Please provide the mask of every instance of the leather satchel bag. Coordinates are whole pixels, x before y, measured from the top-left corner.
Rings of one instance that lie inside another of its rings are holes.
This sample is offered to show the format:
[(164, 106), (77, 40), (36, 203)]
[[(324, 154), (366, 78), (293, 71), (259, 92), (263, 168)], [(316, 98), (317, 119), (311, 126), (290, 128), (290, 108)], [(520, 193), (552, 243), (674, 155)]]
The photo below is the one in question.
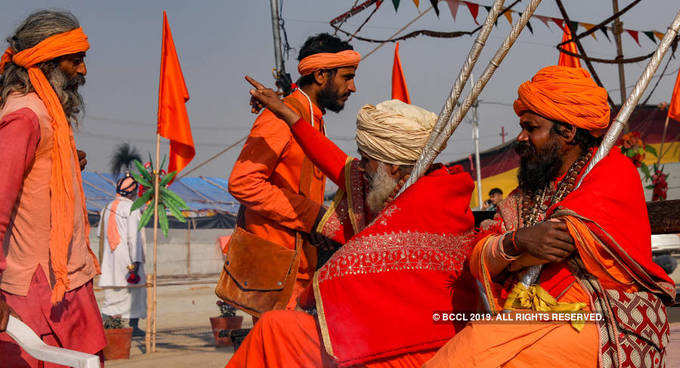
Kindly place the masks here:
[(292, 294), (299, 263), (298, 251), (300, 242), (296, 239), (296, 246), (294, 250), (269, 241), (247, 231), (242, 227), (237, 225), (228, 243), (225, 263), (215, 290), (218, 297), (237, 308), (257, 317), (266, 311), (285, 308)]
[[(296, 233), (294, 250), (260, 237), (250, 232), (245, 229), (245, 208), (241, 205), (237, 218), (237, 223), (227, 246), (226, 260), (215, 290), (217, 296), (227, 303), (252, 315), (258, 317), (264, 312), (277, 309), (285, 309), (292, 295), (298, 270), (303, 240), (300, 232)], [(314, 166), (306, 157), (302, 166), (299, 193), (308, 194)], [(286, 98), (287, 103), (309, 122), (311, 117), (311, 112), (294, 99)]]

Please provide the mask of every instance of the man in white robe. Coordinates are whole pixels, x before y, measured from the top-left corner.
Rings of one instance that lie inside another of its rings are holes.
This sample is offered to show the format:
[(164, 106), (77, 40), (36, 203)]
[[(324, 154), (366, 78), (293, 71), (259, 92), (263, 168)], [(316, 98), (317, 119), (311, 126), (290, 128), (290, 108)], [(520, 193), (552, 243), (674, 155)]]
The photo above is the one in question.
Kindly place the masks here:
[(107, 288), (104, 292), (104, 299), (101, 306), (101, 311), (103, 315), (129, 319), (130, 326), (134, 328), (133, 335), (141, 335), (145, 333), (138, 326), (139, 318), (146, 318), (146, 288), (127, 286), (141, 285), (147, 281), (144, 269), (145, 255), (145, 249), (142, 232), (138, 231), (138, 226), (141, 216), (141, 210), (129, 211), (137, 194), (138, 183), (131, 177), (127, 176), (118, 181), (116, 188), (116, 198), (105, 207), (101, 213), (98, 233), (103, 239), (103, 254), (101, 262), (101, 276), (99, 280), (99, 287), (121, 287), (115, 289)]

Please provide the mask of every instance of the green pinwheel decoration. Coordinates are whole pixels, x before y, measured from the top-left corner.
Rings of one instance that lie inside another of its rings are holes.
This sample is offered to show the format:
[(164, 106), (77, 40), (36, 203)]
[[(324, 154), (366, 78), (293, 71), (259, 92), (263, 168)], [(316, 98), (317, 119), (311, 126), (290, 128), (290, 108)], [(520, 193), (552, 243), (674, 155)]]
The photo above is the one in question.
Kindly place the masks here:
[[(167, 187), (175, 177), (177, 172), (166, 173), (162, 168), (159, 173), (159, 188), (158, 209), (158, 222), (165, 237), (167, 237), (169, 228), (168, 216), (168, 212), (178, 220), (182, 222), (186, 222), (186, 218), (182, 213), (182, 209), (188, 209), (186, 202), (179, 196)], [(139, 230), (146, 226), (153, 216), (154, 211), (152, 202), (155, 195), (153, 166), (153, 162), (150, 156), (149, 161), (144, 165), (136, 159), (134, 162), (137, 172), (130, 172), (134, 179), (141, 185), (140, 196), (134, 202), (131, 208), (131, 212), (148, 204), (143, 211), (139, 225)], [(160, 166), (161, 168), (165, 166), (165, 157)]]

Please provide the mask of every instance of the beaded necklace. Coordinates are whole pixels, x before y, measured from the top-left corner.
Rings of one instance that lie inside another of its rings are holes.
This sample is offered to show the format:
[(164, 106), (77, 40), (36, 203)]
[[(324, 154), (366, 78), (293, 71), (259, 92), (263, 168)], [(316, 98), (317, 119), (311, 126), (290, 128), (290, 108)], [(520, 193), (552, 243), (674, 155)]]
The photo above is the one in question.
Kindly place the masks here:
[(561, 200), (574, 189), (576, 179), (582, 170), (589, 161), (592, 156), (592, 150), (586, 150), (570, 167), (566, 175), (559, 183), (556, 188), (551, 182), (543, 188), (534, 193), (523, 193), (521, 213), (522, 223), (522, 227), (532, 226), (536, 224), (550, 207)]

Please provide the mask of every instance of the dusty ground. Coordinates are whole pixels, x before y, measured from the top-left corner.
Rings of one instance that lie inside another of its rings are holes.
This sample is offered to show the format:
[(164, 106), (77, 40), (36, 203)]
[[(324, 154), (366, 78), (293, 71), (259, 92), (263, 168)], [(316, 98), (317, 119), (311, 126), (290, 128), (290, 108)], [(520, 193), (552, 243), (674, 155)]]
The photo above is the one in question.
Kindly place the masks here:
[[(131, 359), (110, 361), (106, 362), (106, 367), (135, 368), (159, 367), (166, 368), (193, 367), (210, 368), (223, 368), (233, 353), (233, 347), (215, 347), (210, 325), (209, 317), (217, 316), (218, 312), (212, 279), (201, 279), (192, 282), (206, 282), (203, 284), (164, 286), (158, 287), (158, 329), (157, 352), (150, 354), (144, 354), (144, 338), (135, 338), (132, 344)], [(680, 307), (675, 307), (670, 310), (669, 316), (671, 320), (671, 343), (668, 362), (670, 367), (680, 367)], [(250, 317), (244, 314), (244, 328), (252, 326)], [(140, 328), (146, 329), (145, 321), (140, 321)], [(102, 292), (97, 292), (98, 299), (102, 297)]]
[[(233, 353), (233, 347), (215, 347), (209, 319), (218, 315), (214, 290), (213, 278), (198, 280), (206, 283), (180, 286), (158, 286), (158, 326), (157, 352), (150, 354), (145, 354), (144, 338), (138, 337), (133, 339), (131, 350), (131, 358), (127, 360), (117, 360), (105, 362), (107, 367), (156, 367), (171, 368), (188, 367), (223, 368)], [(252, 326), (251, 318), (244, 315), (243, 328)], [(142, 330), (146, 328), (146, 320), (141, 320), (139, 325)], [(103, 297), (103, 292), (96, 292), (99, 301)]]

